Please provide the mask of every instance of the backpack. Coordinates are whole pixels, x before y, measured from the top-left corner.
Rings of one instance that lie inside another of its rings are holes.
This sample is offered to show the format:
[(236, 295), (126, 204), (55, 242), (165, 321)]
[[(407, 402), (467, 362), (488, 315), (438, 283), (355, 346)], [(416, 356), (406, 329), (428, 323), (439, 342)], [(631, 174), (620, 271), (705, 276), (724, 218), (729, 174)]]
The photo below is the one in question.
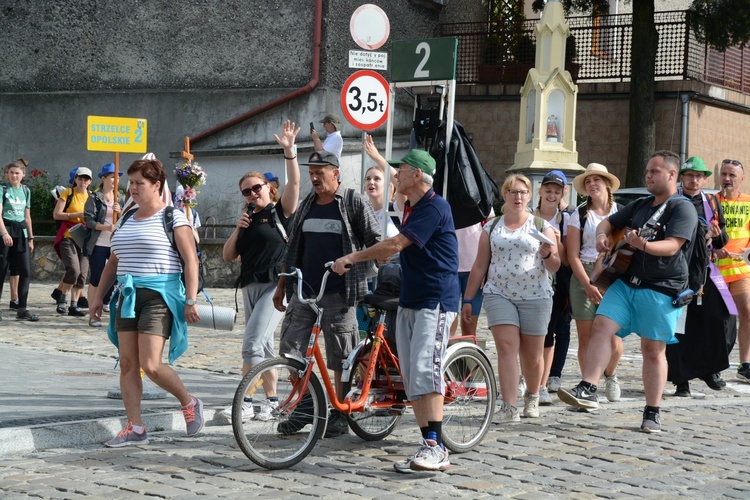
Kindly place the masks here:
[[(174, 239), (174, 215), (175, 207), (168, 206), (164, 209), (162, 222), (164, 230), (172, 248), (179, 254), (180, 253)], [(198, 293), (202, 292), (204, 288), (204, 269), (202, 259), (202, 253), (198, 242), (194, 240), (195, 244), (198, 261)], [(132, 217), (139, 208), (133, 208), (124, 214), (119, 221), (117, 227), (121, 227), (124, 223)], [(184, 261), (180, 255), (180, 262), (183, 269), (182, 278), (183, 284), (185, 283), (184, 270)]]
[[(60, 196), (68, 191), (70, 192), (67, 196), (64, 207), (63, 212), (67, 212), (68, 209), (72, 201), (73, 196), (73, 188), (67, 188), (61, 192)], [(56, 227), (58, 231), (62, 225), (63, 220), (55, 220)]]

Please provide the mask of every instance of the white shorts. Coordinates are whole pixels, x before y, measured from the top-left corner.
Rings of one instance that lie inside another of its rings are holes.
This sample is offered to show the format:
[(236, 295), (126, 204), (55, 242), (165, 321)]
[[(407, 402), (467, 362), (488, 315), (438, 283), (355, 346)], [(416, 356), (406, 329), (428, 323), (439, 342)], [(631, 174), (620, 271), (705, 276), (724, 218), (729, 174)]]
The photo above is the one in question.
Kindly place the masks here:
[(422, 395), (434, 393), (444, 394), (445, 388), (442, 371), (442, 367), (450, 332), (450, 327), (456, 316), (457, 312), (446, 312), (441, 310), (440, 306), (433, 310), (429, 309), (422, 309), (418, 310), (399, 307), (397, 312), (396, 333), (396, 340), (400, 366), (407, 398), (411, 401), (419, 400)]

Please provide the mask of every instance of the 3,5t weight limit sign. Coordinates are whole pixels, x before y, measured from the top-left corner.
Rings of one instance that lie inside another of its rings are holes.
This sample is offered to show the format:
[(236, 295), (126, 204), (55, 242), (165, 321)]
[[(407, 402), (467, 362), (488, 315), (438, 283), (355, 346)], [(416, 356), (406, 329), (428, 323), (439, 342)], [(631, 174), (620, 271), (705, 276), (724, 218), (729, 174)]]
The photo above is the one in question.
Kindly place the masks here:
[(369, 70), (362, 70), (354, 73), (347, 79), (342, 89), (341, 97), (342, 111), (349, 122), (359, 129), (368, 131), (376, 129), (386, 121), (389, 102), (389, 85), (383, 76), (376, 72)]

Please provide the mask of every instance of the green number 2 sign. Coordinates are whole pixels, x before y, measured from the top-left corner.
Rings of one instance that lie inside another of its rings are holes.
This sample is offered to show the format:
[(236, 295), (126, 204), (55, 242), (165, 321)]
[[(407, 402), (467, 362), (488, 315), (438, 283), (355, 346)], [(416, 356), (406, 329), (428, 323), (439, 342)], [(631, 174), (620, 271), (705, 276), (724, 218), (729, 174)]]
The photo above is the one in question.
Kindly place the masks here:
[(416, 40), (394, 41), (392, 48), (392, 60), (391, 81), (396, 82), (422, 81), (429, 80), (451, 80), (455, 78), (458, 42), (457, 38), (439, 38)]

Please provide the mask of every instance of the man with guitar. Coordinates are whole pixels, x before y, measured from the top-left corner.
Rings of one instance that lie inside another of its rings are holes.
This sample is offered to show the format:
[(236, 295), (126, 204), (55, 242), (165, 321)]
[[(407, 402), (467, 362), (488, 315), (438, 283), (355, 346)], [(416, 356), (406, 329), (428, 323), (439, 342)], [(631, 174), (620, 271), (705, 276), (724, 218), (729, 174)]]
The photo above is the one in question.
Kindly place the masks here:
[(740, 362), (736, 376), (740, 382), (750, 383), (750, 268), (742, 256), (745, 249), (750, 246), (750, 195), (740, 192), (740, 188), (745, 179), (744, 168), (739, 160), (724, 159), (720, 171), (722, 190), (718, 195), (726, 218), (726, 227), (729, 239), (725, 247), (715, 252), (719, 259), (717, 263), (721, 273), (728, 285), (737, 307), (739, 319), (738, 328), (739, 358)]
[[(677, 298), (688, 288), (688, 259), (691, 241), (694, 237), (698, 221), (696, 211), (690, 202), (682, 196), (677, 196), (677, 182), (680, 158), (672, 151), (656, 151), (646, 166), (646, 186), (652, 196), (634, 201), (599, 224), (596, 235), (598, 251), (606, 252), (610, 249), (609, 235), (617, 229), (632, 228), (625, 232), (624, 241), (635, 250), (630, 264), (622, 276), (612, 284), (603, 297), (595, 317), (581, 382), (571, 390), (560, 389), (558, 395), (562, 401), (573, 406), (590, 410), (598, 408), (597, 383), (610, 359), (612, 335), (624, 337), (635, 331), (640, 337), (643, 360), (642, 375), (646, 398), (641, 431), (648, 433), (661, 432), (659, 407), (667, 376), (666, 344), (676, 342), (674, 334), (681, 307)], [(644, 228), (653, 233), (648, 240), (640, 234)]]

